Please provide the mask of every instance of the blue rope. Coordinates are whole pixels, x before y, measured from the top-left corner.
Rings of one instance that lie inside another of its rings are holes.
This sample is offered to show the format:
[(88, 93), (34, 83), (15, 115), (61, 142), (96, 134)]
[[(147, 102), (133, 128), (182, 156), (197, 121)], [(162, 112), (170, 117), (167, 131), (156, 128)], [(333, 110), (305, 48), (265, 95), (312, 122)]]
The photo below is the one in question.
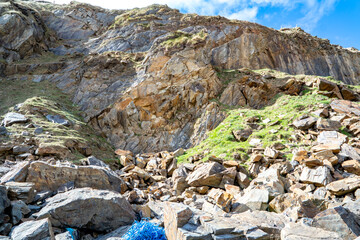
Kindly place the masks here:
[(153, 223), (146, 221), (143, 220), (139, 222), (137, 221), (136, 220), (123, 237), (126, 240), (166, 240), (165, 232), (164, 228), (160, 227)]
[(71, 228), (66, 228), (66, 229), (70, 234), (73, 240), (76, 240), (75, 234), (76, 236), (76, 230), (75, 230)]

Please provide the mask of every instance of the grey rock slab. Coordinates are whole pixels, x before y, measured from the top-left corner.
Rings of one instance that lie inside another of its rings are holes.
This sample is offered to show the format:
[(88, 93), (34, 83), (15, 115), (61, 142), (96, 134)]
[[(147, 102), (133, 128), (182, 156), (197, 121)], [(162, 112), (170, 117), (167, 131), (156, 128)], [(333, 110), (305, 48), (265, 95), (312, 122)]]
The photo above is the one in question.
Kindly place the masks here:
[(295, 127), (302, 130), (306, 130), (310, 128), (317, 122), (317, 118), (313, 117), (309, 116), (311, 117), (308, 117), (303, 119), (297, 120), (292, 123)]
[(341, 196), (354, 191), (360, 187), (360, 177), (353, 177), (351, 178), (347, 178), (339, 180), (332, 182), (326, 186), (326, 190), (330, 191), (333, 195), (334, 194), (338, 196)]
[(10, 112), (6, 114), (5, 115), (3, 120), (3, 124), (6, 128), (6, 126), (10, 126), (15, 123), (24, 123), (28, 121), (28, 118), (26, 117), (22, 114), (13, 112)]
[(323, 229), (304, 225), (305, 224), (297, 223), (289, 223), (286, 227), (282, 229), (281, 234), (281, 239), (284, 240), (326, 240), (330, 239), (335, 240), (341, 240), (342, 238), (335, 232), (328, 231)]
[(70, 126), (70, 122), (62, 117), (58, 115), (52, 115), (48, 114), (50, 115), (46, 115), (47, 120), (51, 122), (66, 126)]
[(5, 186), (1, 186), (0, 184), (0, 214), (2, 214), (6, 208), (10, 206), (10, 201), (7, 196), (7, 191)]
[(11, 210), (12, 222), (15, 226), (26, 214), (30, 213), (30, 209), (29, 208), (23, 201), (19, 200), (15, 201), (12, 201), (11, 204)]
[(321, 228), (325, 230), (335, 232), (339, 234), (342, 239), (347, 240), (353, 239), (360, 235), (360, 226), (354, 214), (347, 209), (341, 206), (336, 206), (338, 207), (328, 209), (323, 211), (319, 213), (313, 218), (313, 222), (312, 226), (314, 227)]
[(7, 129), (3, 126), (0, 126), (0, 135), (7, 135), (8, 133)]
[(325, 166), (321, 166), (314, 169), (308, 168), (309, 167), (304, 167), (301, 173), (299, 181), (306, 183), (310, 183), (314, 184), (318, 186), (325, 186), (331, 182), (332, 181), (332, 177), (329, 169)]
[(49, 219), (46, 218), (41, 220), (35, 221), (28, 221), (21, 224), (12, 229), (10, 236), (12, 240), (52, 240), (54, 239), (54, 235), (51, 224), (49, 220)]
[(23, 162), (17, 163), (10, 172), (6, 173), (5, 175), (1, 177), (0, 182), (0, 183), (13, 182), (13, 181), (18, 182), (24, 182), (26, 178), (30, 164), (29, 162), (25, 161)]
[(99, 237), (94, 240), (123, 240), (122, 236), (125, 235), (127, 231), (128, 231), (131, 226), (123, 226), (105, 235)]
[(102, 232), (111, 231), (125, 225), (130, 225), (135, 219), (135, 214), (127, 200), (120, 193), (104, 190), (97, 190), (89, 188), (79, 188), (63, 193), (58, 194), (51, 198), (47, 199), (45, 207), (39, 212), (34, 215), (41, 219), (49, 217), (50, 220), (55, 227), (62, 227), (66, 226), (76, 228), (80, 228)]

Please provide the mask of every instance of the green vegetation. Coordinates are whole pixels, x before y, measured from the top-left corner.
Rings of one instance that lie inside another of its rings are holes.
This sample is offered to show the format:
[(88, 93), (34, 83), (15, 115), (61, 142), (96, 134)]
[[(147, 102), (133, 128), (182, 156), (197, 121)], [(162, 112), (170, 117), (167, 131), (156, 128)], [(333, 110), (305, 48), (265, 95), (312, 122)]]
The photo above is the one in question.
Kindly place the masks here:
[(171, 34), (168, 39), (161, 43), (161, 46), (163, 46), (167, 48), (170, 48), (177, 47), (189, 44), (191, 44), (193, 45), (204, 41), (206, 38), (208, 34), (205, 31), (201, 30), (201, 31), (195, 34), (190, 34), (185, 32), (179, 31), (177, 31)]
[[(287, 157), (291, 159), (291, 148), (296, 146), (294, 142), (293, 146), (288, 143), (292, 143), (292, 136), (294, 129), (289, 125), (294, 120), (300, 116), (308, 113), (309, 109), (315, 107), (319, 104), (326, 104), (330, 103), (330, 99), (324, 96), (316, 94), (315, 91), (304, 91), (302, 96), (277, 95), (273, 100), (271, 105), (259, 110), (244, 108), (240, 108), (233, 110), (227, 110), (228, 116), (219, 126), (208, 134), (208, 138), (198, 145), (186, 151), (186, 153), (178, 158), (179, 162), (184, 162), (191, 156), (198, 154), (204, 154), (204, 162), (211, 155), (219, 156), (221, 154), (226, 159), (233, 159), (232, 154), (239, 153), (245, 160), (247, 156), (247, 151), (250, 147), (249, 141), (253, 138), (261, 139), (264, 148), (278, 142), (284, 144), (288, 148), (284, 150)], [(255, 123), (259, 125), (263, 128), (257, 131), (255, 130), (248, 140), (244, 142), (236, 142), (232, 132), (234, 130), (239, 130), (247, 128), (246, 124), (246, 120), (252, 117), (256, 117), (260, 120)], [(270, 123), (264, 123), (264, 119), (270, 119)]]
[[(105, 139), (97, 135), (83, 120), (80, 115), (80, 112), (67, 95), (63, 93), (51, 83), (47, 81), (43, 81), (39, 83), (35, 83), (28, 79), (20, 80), (21, 76), (13, 79), (0, 79), (0, 83), (3, 87), (0, 90), (0, 103), (1, 101), (0, 115), (5, 114), (8, 110), (12, 111), (13, 106), (21, 103), (20, 108), (20, 112), (24, 114), (30, 119), (30, 123), (39, 126), (43, 128), (43, 133), (37, 135), (33, 138), (37, 144), (56, 146), (70, 149), (71, 153), (69, 159), (75, 162), (84, 157), (84, 149), (91, 150), (92, 154), (102, 159), (117, 161), (115, 158), (113, 149)], [(3, 138), (4, 141), (10, 140), (9, 138), (20, 136), (25, 131), (32, 132), (35, 128), (26, 128), (24, 124), (14, 124), (6, 129), (13, 134)], [(47, 114), (58, 115), (72, 123), (69, 127), (50, 122), (46, 118)]]

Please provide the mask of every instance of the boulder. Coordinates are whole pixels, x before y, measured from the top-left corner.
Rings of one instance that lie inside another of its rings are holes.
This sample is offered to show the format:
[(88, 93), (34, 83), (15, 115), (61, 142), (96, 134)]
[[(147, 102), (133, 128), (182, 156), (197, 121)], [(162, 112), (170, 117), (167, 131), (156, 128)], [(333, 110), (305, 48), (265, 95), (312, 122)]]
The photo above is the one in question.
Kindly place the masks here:
[(5, 127), (10, 126), (15, 123), (24, 123), (28, 121), (28, 118), (23, 115), (23, 114), (12, 112), (8, 112), (10, 113), (5, 114), (4, 118), (2, 122), (2, 123)]
[(317, 138), (317, 142), (320, 144), (336, 144), (340, 146), (344, 143), (347, 142), (348, 137), (345, 135), (336, 131), (321, 131)]
[(62, 125), (66, 126), (70, 126), (70, 122), (62, 117), (58, 115), (52, 115), (48, 114), (50, 115), (46, 115), (46, 119), (51, 122)]
[(337, 234), (339, 233), (324, 230), (320, 228), (311, 227), (301, 223), (288, 223), (281, 231), (281, 240), (329, 240), (327, 239), (336, 240), (342, 240), (342, 238)]
[(13, 182), (22, 182), (26, 180), (27, 172), (28, 174), (28, 169), (30, 165), (30, 163), (26, 161), (16, 164), (13, 168), (12, 166), (13, 169), (0, 178), (2, 179), (1, 180), (0, 183)]
[(333, 100), (330, 104), (330, 106), (335, 112), (349, 114), (353, 114), (359, 116), (360, 116), (360, 108), (359, 104), (346, 100)]
[(230, 210), (233, 197), (233, 195), (228, 193), (221, 189), (219, 189), (213, 188), (213, 190), (212, 188), (208, 194), (208, 197), (219, 207), (226, 212), (229, 212)]
[(301, 173), (299, 181), (306, 183), (310, 183), (314, 184), (318, 186), (325, 186), (331, 182), (332, 181), (332, 177), (329, 169), (325, 166), (321, 166), (314, 169), (308, 168), (309, 167), (304, 167)]
[(340, 129), (341, 127), (341, 123), (337, 121), (329, 120), (330, 119), (319, 118), (316, 123), (316, 127), (318, 130), (327, 131), (336, 131)]
[(360, 156), (356, 149), (351, 146), (347, 144), (343, 144), (341, 147), (341, 152), (338, 154), (343, 158), (351, 158), (349, 159), (360, 161)]
[(101, 189), (112, 190), (124, 193), (127, 188), (125, 182), (112, 171), (110, 169), (96, 166), (78, 166), (52, 165), (39, 161), (31, 163), (27, 173), (26, 181), (35, 183), (35, 188), (37, 191), (50, 190), (55, 191), (61, 186), (69, 182), (73, 183), (75, 187), (79, 188), (84, 187), (89, 187), (97, 189)]
[(338, 196), (341, 196), (354, 191), (360, 187), (360, 177), (355, 177), (351, 178), (347, 178), (339, 180), (329, 183), (326, 187), (327, 190), (334, 194)]
[(188, 187), (189, 187), (188, 183), (186, 181), (187, 175), (188, 177), (188, 172), (187, 168), (183, 165), (181, 165), (176, 169), (175, 169), (172, 175), (173, 188), (176, 192), (177, 195), (179, 195)]
[(188, 176), (186, 179), (187, 183), (191, 186), (199, 187), (202, 186), (218, 187), (220, 185), (223, 176), (222, 171), (226, 170), (226, 168), (220, 164), (216, 162), (209, 162), (211, 163), (206, 163), (200, 166), (194, 171), (190, 174)]
[(52, 240), (54, 239), (54, 235), (51, 224), (49, 220), (49, 219), (46, 218), (41, 220), (35, 221), (28, 221), (23, 223), (18, 226), (17, 226), (12, 230), (10, 235), (11, 239), (15, 240), (19, 239), (24, 240)]
[(337, 207), (328, 209), (319, 213), (314, 217), (312, 226), (319, 228), (325, 229), (325, 230), (338, 233), (341, 238), (345, 240), (355, 239), (358, 236), (360, 236), (360, 224), (356, 221), (356, 217), (352, 213), (342, 206)]
[(37, 219), (49, 218), (53, 226), (60, 227), (67, 227), (88, 229), (93, 231), (106, 232), (114, 230), (122, 226), (132, 224), (135, 218), (135, 214), (131, 206), (121, 194), (112, 191), (102, 190), (97, 190), (89, 188), (79, 188), (63, 193), (58, 194), (51, 198), (47, 199), (45, 207), (40, 210), (40, 212), (36, 213)]
[(58, 156), (62, 158), (66, 158), (70, 153), (70, 151), (66, 146), (53, 143), (49, 142), (51, 143), (40, 143), (35, 153), (41, 156), (54, 155)]
[(164, 226), (166, 235), (168, 240), (178, 240), (178, 229), (184, 226), (189, 220), (192, 217), (193, 213), (190, 209), (190, 208), (183, 204), (177, 203), (171, 203), (167, 202), (165, 206), (164, 213)]

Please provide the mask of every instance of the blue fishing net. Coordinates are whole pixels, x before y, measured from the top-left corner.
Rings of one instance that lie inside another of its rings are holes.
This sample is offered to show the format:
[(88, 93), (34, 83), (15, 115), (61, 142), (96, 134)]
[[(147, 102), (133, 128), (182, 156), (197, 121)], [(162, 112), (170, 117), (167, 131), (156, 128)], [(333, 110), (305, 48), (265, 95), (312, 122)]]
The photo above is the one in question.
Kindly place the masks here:
[(123, 237), (123, 239), (128, 240), (166, 240), (165, 232), (164, 228), (160, 227), (153, 223), (143, 220), (139, 222), (137, 221), (136, 220), (127, 232)]

